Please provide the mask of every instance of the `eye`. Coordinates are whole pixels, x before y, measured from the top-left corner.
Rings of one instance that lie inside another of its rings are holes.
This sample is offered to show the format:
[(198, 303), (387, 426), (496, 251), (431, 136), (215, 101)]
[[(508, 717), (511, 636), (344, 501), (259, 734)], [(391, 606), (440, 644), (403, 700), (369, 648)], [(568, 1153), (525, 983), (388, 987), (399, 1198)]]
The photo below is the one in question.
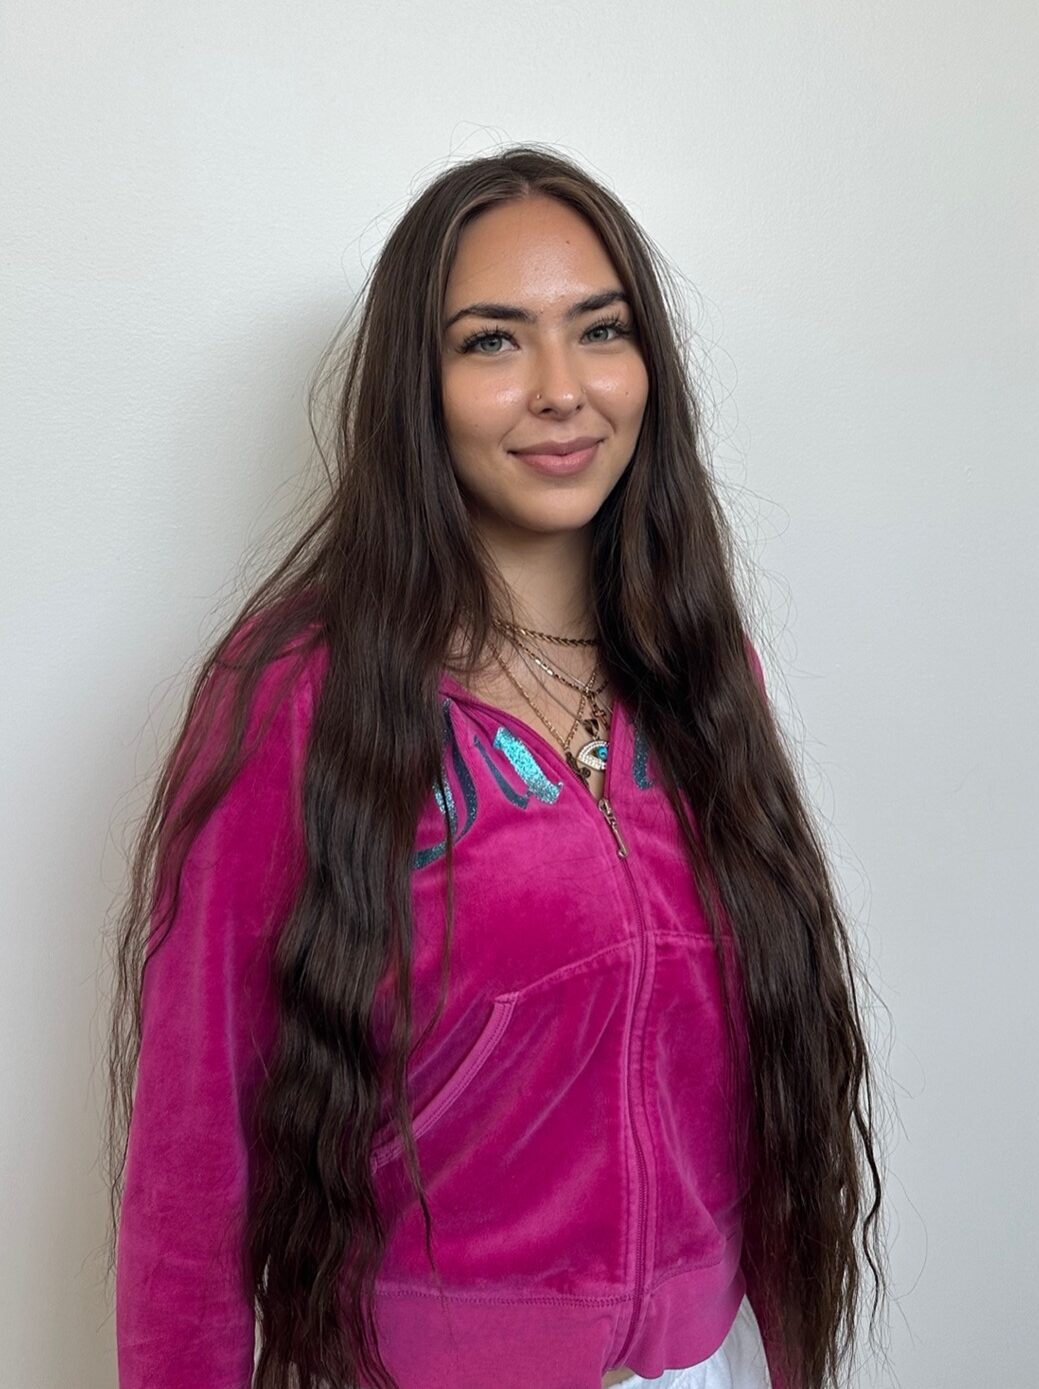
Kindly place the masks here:
[[(588, 334), (608, 327), (614, 329), (618, 337), (626, 337), (631, 335), (631, 328), (622, 317), (612, 317), (598, 321), (587, 330)], [(599, 340), (602, 341), (611, 341), (611, 339)]]
[[(462, 353), (471, 353), (478, 347), (487, 342), (506, 339), (515, 345), (515, 338), (512, 333), (503, 328), (496, 327), (492, 330), (479, 330), (469, 335), (459, 346), (458, 351)], [(613, 329), (618, 338), (631, 336), (631, 328), (623, 318), (616, 316), (599, 320), (586, 330), (585, 336), (604, 329)], [(601, 338), (595, 341), (601, 345), (616, 340), (612, 338)], [(503, 355), (499, 352), (479, 352), (475, 355)]]
[[(503, 329), (483, 330), (475, 332), (467, 337), (460, 345), (458, 350), (462, 353), (472, 352), (474, 348), (486, 342), (501, 339), (508, 339), (514, 343), (515, 339), (511, 333)], [(480, 353), (476, 355), (502, 355), (499, 353)]]

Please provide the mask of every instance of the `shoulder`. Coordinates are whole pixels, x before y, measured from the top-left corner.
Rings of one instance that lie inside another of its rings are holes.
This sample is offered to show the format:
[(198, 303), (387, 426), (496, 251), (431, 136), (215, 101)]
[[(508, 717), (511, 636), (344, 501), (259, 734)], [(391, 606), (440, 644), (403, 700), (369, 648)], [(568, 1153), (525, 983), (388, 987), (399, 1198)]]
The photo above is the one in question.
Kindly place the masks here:
[(255, 640), (262, 639), (253, 622), (227, 636), (190, 704), (173, 756), (172, 801), (166, 805), (171, 832), (179, 833), (183, 821), (193, 819), (197, 810), (212, 814), (219, 802), (224, 814), (261, 816), (269, 811), (272, 794), (299, 800), (312, 724), (328, 663), (328, 648), (317, 632), (307, 630), (286, 641), (257, 669)]
[[(257, 639), (253, 624), (246, 624), (229, 637), (218, 655), (200, 696), (221, 732), (227, 732), (227, 721), (246, 704), (246, 741), (253, 745), (264, 738), (275, 723), (286, 733), (304, 734), (311, 722), (328, 667), (329, 653), (327, 642), (316, 628), (309, 628), (284, 642), (256, 669), (256, 651), (249, 644)], [(246, 681), (250, 688), (245, 697)]]

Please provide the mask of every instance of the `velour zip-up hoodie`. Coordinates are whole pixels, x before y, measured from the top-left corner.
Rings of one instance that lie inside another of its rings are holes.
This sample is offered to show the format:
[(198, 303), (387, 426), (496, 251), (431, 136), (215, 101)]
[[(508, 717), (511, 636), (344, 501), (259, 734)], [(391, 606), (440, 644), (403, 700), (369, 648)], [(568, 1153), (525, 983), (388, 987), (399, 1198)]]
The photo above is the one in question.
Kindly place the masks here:
[[(449, 992), (442, 1017), (410, 1062), (408, 1088), (443, 1297), (428, 1265), (422, 1220), (387, 1108), (372, 1158), (376, 1189), (392, 1232), (376, 1286), (380, 1349), (402, 1389), (599, 1389), (604, 1372), (623, 1363), (647, 1378), (707, 1359), (723, 1341), (745, 1292), (737, 1157), (749, 1140), (749, 1077), (735, 968), (739, 1046), (732, 1088), (718, 961), (676, 819), (654, 773), (654, 759), (623, 701), (614, 700), (603, 798), (595, 800), (556, 747), (530, 724), (474, 696), (445, 672), (440, 682), (446, 797), (433, 788), (419, 824), (413, 860), (415, 1036), (428, 1021), (437, 994), (444, 929), (445, 818), (454, 828), (455, 919)], [(246, 763), (189, 849), (173, 926), (144, 969), (142, 1041), (117, 1248), (116, 1333), (120, 1389), (248, 1389), (254, 1364), (254, 1312), (239, 1269), (250, 1156), (249, 1114), (276, 1032), (269, 957), (304, 871), (302, 788), (309, 727), (329, 656), (319, 645), (300, 668), (284, 655), (265, 669), (250, 709)], [(389, 1037), (389, 1009), (379, 1013), (380, 1044)], [(760, 662), (748, 641), (748, 656), (762, 685)]]

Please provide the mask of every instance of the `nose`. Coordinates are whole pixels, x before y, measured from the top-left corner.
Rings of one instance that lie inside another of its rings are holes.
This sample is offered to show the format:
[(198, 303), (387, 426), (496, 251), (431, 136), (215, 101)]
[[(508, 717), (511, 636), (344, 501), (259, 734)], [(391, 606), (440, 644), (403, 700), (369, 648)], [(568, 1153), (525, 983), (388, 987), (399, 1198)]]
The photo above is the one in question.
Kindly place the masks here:
[(535, 367), (531, 374), (530, 394), (532, 408), (541, 413), (547, 406), (567, 413), (576, 408), (584, 401), (585, 390), (577, 359), (564, 344), (555, 345), (547, 343), (542, 345), (535, 358)]

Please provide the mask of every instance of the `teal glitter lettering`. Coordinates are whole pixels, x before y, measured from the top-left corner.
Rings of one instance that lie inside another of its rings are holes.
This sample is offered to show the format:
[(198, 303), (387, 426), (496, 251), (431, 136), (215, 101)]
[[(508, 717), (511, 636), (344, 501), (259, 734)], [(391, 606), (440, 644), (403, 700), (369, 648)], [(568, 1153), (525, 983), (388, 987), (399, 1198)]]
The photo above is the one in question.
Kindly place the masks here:
[[(523, 740), (503, 726), (499, 726), (496, 732), (493, 745), (504, 753), (513, 767), (536, 798), (546, 804), (554, 804), (562, 791), (563, 782), (552, 782), (546, 775)], [(499, 785), (506, 790), (499, 777)], [(515, 803), (525, 805), (525, 801)]]
[[(443, 746), (450, 744), (452, 763), (460, 784), (466, 808), (466, 821), (460, 832), (457, 832), (457, 813), (445, 763), (441, 767), (441, 779), (446, 795), (442, 794), (439, 785), (434, 783), (433, 789), (436, 802), (450, 827), (455, 843), (468, 832), (475, 820), (478, 807), (475, 783), (458, 746), (449, 714), (450, 700), (444, 699), (441, 704), (444, 730)], [(415, 852), (412, 861), (412, 871), (422, 868), (444, 856), (446, 852), (446, 837), (437, 844)]]
[(643, 790), (650, 789), (657, 784), (656, 780), (649, 776), (648, 771), (649, 744), (636, 720), (634, 726), (634, 743), (632, 767), (632, 773), (635, 783)]
[(520, 808), (525, 808), (529, 800), (529, 794), (522, 794), (513, 789), (493, 760), (478, 735), (473, 735), (473, 742), (479, 751), (489, 771), (498, 787), (506, 798), (514, 805)]

